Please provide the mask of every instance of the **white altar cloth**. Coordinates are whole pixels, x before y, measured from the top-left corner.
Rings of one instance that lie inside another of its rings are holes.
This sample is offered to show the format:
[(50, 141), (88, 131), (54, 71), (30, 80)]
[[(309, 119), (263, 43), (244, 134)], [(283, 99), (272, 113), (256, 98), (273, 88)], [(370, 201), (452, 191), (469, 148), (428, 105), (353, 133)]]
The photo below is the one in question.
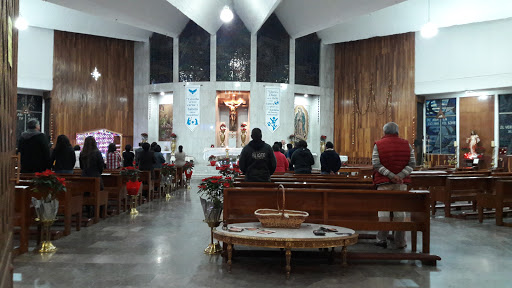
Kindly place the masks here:
[[(209, 156), (213, 155), (217, 157), (221, 157), (222, 158), (226, 156), (226, 148), (228, 147), (220, 147), (216, 148), (205, 148), (203, 151), (203, 158), (204, 160), (208, 160)], [(243, 148), (228, 148), (229, 150), (229, 155), (232, 156), (238, 156), (240, 155)]]

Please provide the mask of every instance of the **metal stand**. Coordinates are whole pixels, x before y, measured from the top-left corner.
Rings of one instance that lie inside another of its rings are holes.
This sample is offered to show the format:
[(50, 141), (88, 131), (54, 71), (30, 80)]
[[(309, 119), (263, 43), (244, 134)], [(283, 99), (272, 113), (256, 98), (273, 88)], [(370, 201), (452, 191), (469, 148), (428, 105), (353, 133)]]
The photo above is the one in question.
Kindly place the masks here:
[(58, 249), (52, 244), (51, 239), (50, 227), (51, 227), (54, 221), (55, 220), (41, 220), (41, 227), (42, 225), (41, 234), (41, 241), (42, 239), (41, 247), (39, 250), (40, 253), (50, 253), (54, 252)]
[(215, 222), (206, 222), (210, 228), (211, 236), (211, 243), (204, 249), (204, 253), (209, 255), (213, 255), (218, 254), (222, 252), (222, 249), (219, 243), (220, 242), (214, 243), (213, 234), (213, 230), (214, 228), (219, 226), (221, 222), (219, 221)]

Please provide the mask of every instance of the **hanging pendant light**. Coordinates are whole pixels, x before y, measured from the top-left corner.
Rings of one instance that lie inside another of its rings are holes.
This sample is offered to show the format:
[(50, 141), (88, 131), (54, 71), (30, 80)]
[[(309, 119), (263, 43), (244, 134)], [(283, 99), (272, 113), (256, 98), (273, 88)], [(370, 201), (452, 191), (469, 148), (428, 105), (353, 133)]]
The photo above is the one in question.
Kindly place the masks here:
[(438, 29), (437, 25), (430, 21), (430, 0), (428, 0), (428, 19), (427, 23), (423, 25), (420, 31), (421, 36), (424, 38), (431, 38), (437, 35), (438, 31)]
[(234, 16), (233, 13), (229, 7), (229, 6), (225, 5), (223, 9), (220, 14), (220, 19), (225, 23), (231, 22)]

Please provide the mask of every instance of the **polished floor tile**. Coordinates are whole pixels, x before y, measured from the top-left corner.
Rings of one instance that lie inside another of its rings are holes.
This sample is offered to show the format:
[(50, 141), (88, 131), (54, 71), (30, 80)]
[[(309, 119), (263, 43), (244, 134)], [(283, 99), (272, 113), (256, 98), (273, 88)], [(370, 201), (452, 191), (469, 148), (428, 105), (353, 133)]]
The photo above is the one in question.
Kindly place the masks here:
[[(286, 280), (284, 270), (284, 260), (279, 251), (264, 253), (262, 257), (237, 257), (233, 259), (232, 273), (227, 272), (227, 267), (220, 256), (208, 256), (202, 252), (210, 240), (209, 230), (203, 219), (201, 207), (195, 188), (198, 180), (194, 180), (191, 190), (179, 190), (171, 201), (157, 200), (139, 207), (140, 214), (135, 217), (125, 214), (109, 218), (54, 242), (58, 249), (56, 253), (47, 255), (31, 252), (14, 258), (14, 287), (221, 287), (375, 287), (511, 287), (512, 278), (508, 267), (512, 267), (512, 227), (496, 227), (493, 219), (486, 219), (482, 225), (475, 219), (448, 219), (438, 216), (431, 221), (431, 253), (442, 257), (437, 266), (424, 266), (418, 261), (353, 261), (348, 267), (342, 268), (338, 260), (330, 265), (325, 254), (315, 251), (293, 254), (291, 279)], [(360, 240), (361, 244), (350, 247), (348, 251), (370, 251), (389, 252), (393, 250), (373, 246), (372, 240)]]

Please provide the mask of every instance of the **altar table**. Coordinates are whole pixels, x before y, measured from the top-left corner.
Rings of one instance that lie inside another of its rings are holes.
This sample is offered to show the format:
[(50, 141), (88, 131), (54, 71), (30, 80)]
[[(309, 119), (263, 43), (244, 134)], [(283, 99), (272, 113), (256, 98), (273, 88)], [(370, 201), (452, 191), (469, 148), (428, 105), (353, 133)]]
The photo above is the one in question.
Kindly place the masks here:
[[(291, 258), (291, 248), (298, 248), (306, 249), (315, 248), (332, 248), (333, 252), (335, 247), (342, 246), (342, 265), (347, 266), (346, 258), (347, 252), (346, 247), (357, 243), (358, 235), (354, 230), (342, 227), (318, 224), (303, 223), (299, 229), (277, 228), (263, 228), (259, 222), (252, 222), (250, 223), (239, 223), (228, 225), (227, 229), (230, 227), (253, 228), (258, 228), (258, 230), (252, 231), (245, 229), (241, 232), (232, 232), (228, 230), (224, 230), (216, 229), (213, 233), (214, 238), (227, 244), (228, 270), (231, 273), (232, 257), (232, 245), (236, 244), (239, 245), (272, 248), (281, 248), (286, 249), (286, 277), (289, 278), (291, 268), (290, 264)], [(321, 227), (337, 229), (337, 232), (326, 232), (324, 236), (315, 236), (313, 232)], [(271, 234), (258, 234), (262, 230), (270, 230), (276, 232)]]

